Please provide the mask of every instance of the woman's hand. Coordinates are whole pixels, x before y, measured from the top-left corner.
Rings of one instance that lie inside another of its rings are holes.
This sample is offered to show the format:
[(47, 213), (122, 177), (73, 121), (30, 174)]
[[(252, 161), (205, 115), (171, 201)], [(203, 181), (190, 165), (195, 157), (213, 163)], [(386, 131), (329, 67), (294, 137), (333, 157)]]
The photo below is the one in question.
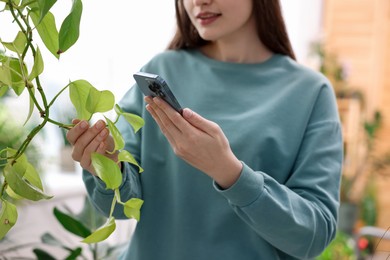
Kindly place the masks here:
[(162, 132), (166, 137), (171, 145), (176, 155), (177, 155), (193, 166), (204, 172), (216, 181), (221, 187), (226, 189), (235, 183), (239, 176), (242, 169), (242, 164), (236, 157), (231, 150), (229, 143), (221, 128), (215, 123), (204, 118), (187, 108), (183, 110), (183, 117), (160, 98), (145, 97), (145, 101), (149, 104), (146, 107), (159, 126)]
[(115, 148), (113, 138), (109, 134), (109, 130), (107, 129), (104, 121), (100, 120), (94, 125), (90, 127), (87, 121), (82, 121), (75, 119), (72, 123), (76, 125), (68, 131), (66, 137), (69, 142), (73, 147), (72, 157), (75, 161), (79, 162), (82, 168), (88, 171), (94, 175), (96, 175), (91, 162), (91, 153), (96, 152), (102, 154), (116, 162), (118, 159), (118, 153), (110, 154), (105, 151), (111, 151)]

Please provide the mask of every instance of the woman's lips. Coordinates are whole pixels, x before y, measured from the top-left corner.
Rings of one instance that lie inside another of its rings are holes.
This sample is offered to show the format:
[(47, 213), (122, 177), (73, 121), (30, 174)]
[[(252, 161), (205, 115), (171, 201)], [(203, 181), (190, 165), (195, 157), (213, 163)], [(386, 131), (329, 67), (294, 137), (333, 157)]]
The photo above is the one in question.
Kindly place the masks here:
[(204, 12), (206, 13), (201, 13), (196, 16), (196, 17), (201, 25), (206, 26), (204, 25), (208, 25), (212, 23), (216, 20), (222, 15), (217, 13), (212, 13)]

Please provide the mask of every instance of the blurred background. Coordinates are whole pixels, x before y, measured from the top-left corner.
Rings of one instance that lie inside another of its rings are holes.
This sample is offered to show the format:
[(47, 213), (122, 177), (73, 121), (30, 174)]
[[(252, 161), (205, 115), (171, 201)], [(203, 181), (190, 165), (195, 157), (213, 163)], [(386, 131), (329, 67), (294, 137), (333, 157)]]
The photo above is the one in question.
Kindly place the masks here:
[[(389, 232), (390, 222), (390, 141), (390, 43), (390, 2), (386, 0), (281, 0), (288, 31), (299, 63), (322, 72), (331, 80), (336, 93), (343, 127), (345, 154), (338, 237), (319, 259), (386, 259), (390, 254)], [(174, 32), (175, 17), (173, 1), (150, 0), (136, 1), (119, 0), (114, 2), (85, 0), (79, 39), (77, 43), (57, 60), (45, 48), (41, 48), (45, 63), (45, 70), (40, 80), (51, 98), (71, 80), (86, 79), (100, 90), (109, 89), (115, 94), (117, 101), (135, 83), (131, 75), (140, 69), (151, 57), (165, 49)], [(85, 194), (80, 167), (70, 160), (70, 149), (64, 138), (64, 132), (55, 126), (49, 127), (36, 139), (29, 153), (43, 173), (46, 190), (56, 196), (52, 200), (38, 203), (22, 202), (22, 210), (17, 224), (0, 244), (0, 260), (12, 256), (28, 257), (32, 255), (31, 248), (44, 244), (49, 251), (54, 249), (41, 241), (46, 231), (61, 236), (60, 245), (81, 246), (78, 238), (66, 232), (51, 214), (54, 207), (60, 205), (75, 212), (85, 209), (84, 200)], [(20, 129), (28, 113), (28, 95), (16, 98), (10, 95), (0, 98), (0, 147), (18, 143), (26, 133)], [(120, 244), (130, 236), (135, 224), (131, 221), (121, 221), (114, 235), (108, 241), (111, 245)], [(58, 106), (53, 108), (53, 112), (59, 120), (70, 121), (75, 115), (65, 94)], [(3, 41), (13, 41), (16, 32), (9, 22), (10, 17), (0, 12), (0, 34)], [(71, 7), (71, 1), (58, 1), (52, 11), (60, 21), (64, 19)], [(67, 253), (61, 247), (53, 254), (60, 258)], [(39, 122), (39, 117), (35, 115), (28, 128)], [(86, 257), (92, 260), (92, 253)]]

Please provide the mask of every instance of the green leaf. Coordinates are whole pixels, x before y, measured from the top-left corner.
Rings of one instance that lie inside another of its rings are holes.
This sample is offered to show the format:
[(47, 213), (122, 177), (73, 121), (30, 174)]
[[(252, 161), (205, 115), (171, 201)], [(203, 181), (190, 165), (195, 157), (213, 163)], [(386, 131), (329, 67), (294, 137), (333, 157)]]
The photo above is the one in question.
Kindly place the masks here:
[(115, 221), (116, 220), (112, 217), (108, 219), (105, 225), (101, 227), (89, 236), (83, 240), (82, 241), (82, 242), (90, 244), (91, 243), (97, 243), (102, 241), (109, 237), (114, 231), (116, 227)]
[(8, 163), (13, 163), (13, 164), (13, 166), (18, 173), (23, 177), (27, 169), (29, 163), (25, 154), (21, 154), (17, 160), (17, 163), (14, 163), (13, 162), (15, 154), (16, 156), (17, 150), (12, 148), (11, 148), (7, 148), (3, 151), (6, 151), (8, 160)]
[(58, 60), (60, 54), (56, 54), (59, 48), (59, 39), (58, 41), (59, 34), (56, 26), (55, 19), (54, 15), (50, 12), (47, 13), (44, 18), (40, 22), (40, 15), (38, 12), (34, 11), (35, 12), (30, 12), (30, 16), (43, 42), (46, 47)]
[(10, 69), (11, 83), (9, 86), (13, 89), (15, 93), (19, 96), (22, 94), (25, 88), (25, 84), (23, 79), (24, 75), (27, 75), (27, 71), (26, 67), (24, 63), (21, 65), (18, 59), (12, 58), (9, 59), (8, 65)]
[(118, 161), (127, 162), (128, 162), (138, 167), (140, 173), (144, 171), (143, 169), (138, 163), (132, 155), (128, 151), (124, 150), (123, 150), (119, 152), (118, 157)]
[(86, 105), (89, 93), (91, 88), (93, 88), (93, 87), (88, 81), (84, 80), (78, 80), (70, 83), (69, 89), (69, 93), (71, 101), (75, 108), (77, 112), (77, 118), (81, 120), (85, 120), (83, 119), (89, 120), (92, 114), (87, 110)]
[(97, 112), (105, 112), (110, 110), (114, 107), (115, 101), (115, 99), (113, 93), (107, 90), (101, 91), (97, 90), (96, 88), (92, 87), (88, 95), (86, 106), (87, 110), (92, 114), (96, 113)]
[(103, 155), (96, 153), (92, 153), (91, 157), (92, 163), (93, 166), (97, 175), (106, 185), (106, 189), (115, 189), (119, 187), (121, 185), (122, 181), (122, 174), (119, 167), (117, 163)]
[[(125, 144), (125, 142), (120, 132), (112, 121), (106, 117), (104, 118), (106, 119), (108, 126), (109, 130), (113, 138), (115, 146), (113, 151), (112, 152), (113, 153), (118, 150), (120, 150), (124, 148)], [(110, 152), (112, 151), (108, 151)]]
[(34, 64), (31, 72), (28, 78), (29, 80), (30, 82), (42, 73), (44, 69), (44, 65), (41, 53), (39, 47), (37, 47), (37, 48), (34, 59)]
[(124, 203), (124, 214), (129, 218), (133, 218), (137, 220), (138, 222), (140, 219), (140, 210), (144, 202), (143, 200), (137, 198), (133, 198)]
[(79, 247), (75, 249), (71, 251), (71, 253), (64, 259), (67, 260), (76, 260), (82, 253), (82, 249), (83, 248)]
[(4, 169), (4, 176), (8, 184), (11, 188), (16, 194), (25, 198), (33, 201), (37, 201), (43, 199), (49, 199), (53, 197), (43, 193), (43, 191), (29, 183), (23, 176), (26, 172), (20, 172), (17, 170), (24, 167), (17, 167), (17, 165), (21, 163), (17, 162), (13, 165), (7, 164)]
[(92, 232), (82, 223), (78, 220), (71, 216), (61, 211), (55, 207), (53, 211), (55, 216), (57, 219), (65, 229), (74, 234), (83, 238), (88, 237)]
[[(1, 79), (0, 82), (0, 97), (4, 96), (7, 92), (8, 90), (8, 86), (4, 85), (1, 85)], [(0, 70), (1, 72), (1, 68)]]
[[(24, 126), (25, 126), (31, 117), (33, 113), (35, 106), (34, 101), (31, 95), (30, 94), (29, 103), (29, 112), (27, 117), (23, 125)], [(35, 90), (34, 88), (33, 88), (31, 90), (34, 94)]]
[(5, 200), (1, 199), (0, 202), (1, 202), (0, 219), (0, 240), (4, 238), (4, 237), (8, 232), (15, 224), (17, 220), (18, 215), (17, 213), (17, 209), (15, 205)]
[(41, 190), (43, 190), (43, 187), (41, 179), (38, 173), (34, 167), (31, 163), (28, 163), (27, 166), (27, 168), (24, 175), (24, 178), (30, 183)]
[(138, 130), (144, 126), (144, 122), (143, 118), (137, 115), (129, 113), (124, 112), (120, 106), (116, 104), (115, 106), (115, 110), (117, 114), (123, 116), (132, 127), (135, 133), (139, 131)]
[(42, 20), (46, 15), (52, 7), (56, 2), (58, 0), (38, 0), (38, 4), (40, 11), (40, 13), (39, 24)]
[(27, 43), (27, 39), (23, 32), (19, 31), (13, 42), (3, 42), (4, 47), (5, 47), (9, 50), (15, 52), (19, 54), (22, 54), (25, 48)]
[(20, 200), (24, 198), (18, 195), (11, 189), (9, 185), (7, 185), (7, 187), (5, 191), (6, 191), (7, 195), (13, 199), (18, 200)]
[(37, 258), (37, 260), (56, 260), (56, 258), (52, 256), (52, 255), (45, 251), (41, 249), (37, 248), (36, 248), (32, 250), (34, 251), (33, 252)]
[(59, 33), (59, 49), (57, 53), (62, 53), (69, 49), (77, 40), (79, 36), (79, 30), (82, 11), (83, 6), (81, 0), (74, 0), (73, 3), (71, 11), (67, 17), (66, 17), (61, 26)]
[(5, 85), (7, 86), (11, 86), (12, 84), (11, 74), (10, 69), (4, 66), (0, 66), (0, 82), (3, 86), (2, 87)]
[(23, 92), (25, 88), (24, 77), (27, 76), (27, 69), (24, 63), (18, 59), (13, 58), (9, 58), (8, 62), (7, 60), (7, 65), (8, 65), (10, 69), (9, 70), (11, 78), (11, 82), (10, 86), (19, 97)]
[(45, 233), (41, 236), (41, 240), (43, 244), (59, 247), (63, 247), (63, 243), (58, 239), (49, 233)]
[(74, 249), (68, 247), (61, 241), (57, 238), (50, 234), (50, 233), (47, 232), (42, 235), (41, 236), (41, 240), (43, 244), (52, 246), (62, 248), (67, 251), (71, 252), (71, 255), (74, 251), (78, 250), (78, 248)]

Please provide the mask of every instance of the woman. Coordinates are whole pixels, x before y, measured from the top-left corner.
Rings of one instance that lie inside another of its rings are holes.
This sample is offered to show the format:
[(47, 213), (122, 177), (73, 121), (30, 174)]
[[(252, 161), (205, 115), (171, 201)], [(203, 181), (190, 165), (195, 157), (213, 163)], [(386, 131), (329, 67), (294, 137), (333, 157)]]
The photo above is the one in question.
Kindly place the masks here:
[[(334, 237), (336, 229), (340, 174), (342, 161), (342, 143), (339, 120), (333, 91), (329, 83), (324, 77), (297, 64), (285, 29), (279, 0), (176, 0), (177, 32), (167, 51), (158, 55), (143, 67), (142, 71), (158, 74), (166, 80), (181, 104), (185, 106), (182, 116), (159, 98), (144, 97), (136, 86), (131, 88), (119, 104), (127, 111), (141, 115), (146, 120), (140, 134), (134, 134), (127, 124), (120, 122), (120, 128), (126, 141), (126, 147), (143, 166), (144, 171), (141, 175), (130, 165), (122, 165), (124, 184), (120, 187), (123, 201), (135, 196), (145, 201), (141, 212), (142, 216), (123, 259), (225, 259), (306, 259), (318, 256)], [(84, 180), (89, 194), (97, 207), (108, 214), (113, 194), (105, 190), (104, 184), (94, 176), (90, 161), (90, 153), (96, 151), (116, 160), (116, 156), (104, 153), (114, 145), (102, 121), (89, 128), (88, 123), (75, 121), (76, 125), (68, 134), (68, 139), (74, 146), (73, 158), (84, 168)], [(116, 218), (125, 217), (117, 207)]]

